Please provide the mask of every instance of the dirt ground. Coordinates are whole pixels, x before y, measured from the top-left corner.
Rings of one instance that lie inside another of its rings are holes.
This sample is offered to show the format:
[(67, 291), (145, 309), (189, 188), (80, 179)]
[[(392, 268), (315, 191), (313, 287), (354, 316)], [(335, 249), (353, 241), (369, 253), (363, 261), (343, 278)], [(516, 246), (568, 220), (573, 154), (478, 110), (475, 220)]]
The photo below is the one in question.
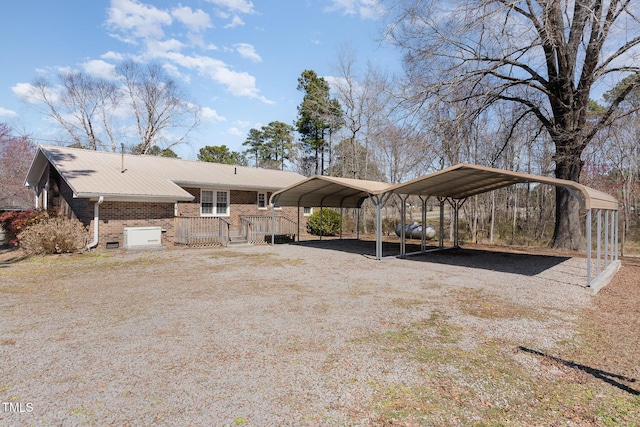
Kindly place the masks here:
[(129, 252), (118, 250), (24, 259), (15, 251), (0, 251), (0, 425), (191, 426), (342, 426), (637, 426), (640, 415), (640, 259), (623, 259), (622, 268), (610, 284), (594, 296), (584, 288), (584, 259), (547, 251), (534, 254), (483, 247), (472, 247), (400, 259), (377, 261), (369, 255), (370, 243), (324, 242), (295, 245), (259, 246), (223, 249), (176, 249)]

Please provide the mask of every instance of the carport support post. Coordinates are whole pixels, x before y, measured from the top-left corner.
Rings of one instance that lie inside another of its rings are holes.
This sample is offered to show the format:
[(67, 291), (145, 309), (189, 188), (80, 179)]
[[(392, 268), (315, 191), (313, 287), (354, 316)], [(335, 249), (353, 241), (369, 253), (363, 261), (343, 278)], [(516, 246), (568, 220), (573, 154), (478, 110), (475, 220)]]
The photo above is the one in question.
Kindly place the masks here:
[(454, 247), (459, 249), (459, 232), (458, 228), (459, 216), (459, 209), (464, 203), (467, 199), (465, 198), (461, 203), (459, 199), (451, 200), (453, 199), (447, 199), (449, 203), (454, 210), (454, 219), (453, 217), (454, 225)]
[(422, 203), (422, 219), (421, 248), (421, 252), (425, 252), (426, 250), (426, 209), (427, 201), (428, 197), (424, 199), (422, 195), (421, 194), (419, 197)]
[(615, 218), (615, 227), (613, 227), (614, 231), (615, 231), (615, 235), (613, 238), (613, 243), (615, 244), (615, 248), (613, 251), (615, 257), (615, 261), (619, 260), (618, 259), (618, 231), (620, 220), (620, 211), (614, 211)]
[(272, 234), (271, 232), (272, 236), (271, 245), (274, 246), (275, 244), (275, 203), (272, 203), (271, 207), (272, 209)]
[(608, 268), (609, 262), (609, 217), (610, 212), (609, 210), (605, 210), (604, 241), (604, 269)]
[(455, 218), (455, 248), (459, 247), (459, 211), (461, 207), (465, 204), (469, 197), (465, 197), (462, 201), (456, 199)]
[(378, 196), (374, 202), (376, 209), (376, 259), (381, 261), (382, 255), (382, 204)]
[(297, 242), (300, 243), (300, 207), (298, 203), (297, 214)]
[(406, 201), (408, 196), (406, 195), (403, 197), (402, 195), (398, 195), (401, 202), (401, 217), (400, 250), (400, 257), (404, 257), (406, 253)]
[(611, 226), (610, 235), (611, 241), (610, 246), (611, 250), (610, 255), (610, 264), (613, 264), (616, 259), (615, 258), (614, 250), (615, 248), (615, 228), (616, 212), (612, 210), (611, 213)]
[(323, 233), (323, 210), (322, 203), (321, 201), (320, 208), (320, 216), (319, 214), (320, 220), (320, 225), (319, 236), (319, 240), (322, 241)]
[(586, 223), (587, 257), (587, 286), (591, 286), (591, 275), (592, 253), (592, 210), (588, 208), (587, 213)]
[(438, 199), (440, 203), (440, 208), (439, 206), (440, 211), (439, 238), (439, 249), (443, 249), (444, 247), (444, 198), (438, 198)]
[(392, 193), (384, 193), (380, 195), (376, 195), (369, 193), (369, 196), (373, 203), (375, 207), (376, 211), (376, 259), (381, 261), (382, 257), (382, 208)]
[(601, 271), (601, 247), (602, 225), (602, 213), (601, 209), (597, 209), (597, 244), (596, 255), (597, 259), (596, 264), (596, 272), (598, 276)]

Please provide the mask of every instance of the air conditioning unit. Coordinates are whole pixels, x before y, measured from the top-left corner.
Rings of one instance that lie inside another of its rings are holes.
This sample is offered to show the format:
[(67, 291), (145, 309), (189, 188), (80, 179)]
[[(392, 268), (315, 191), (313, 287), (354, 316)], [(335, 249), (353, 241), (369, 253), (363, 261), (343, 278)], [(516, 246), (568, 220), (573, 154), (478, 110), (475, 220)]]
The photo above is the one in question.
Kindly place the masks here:
[(124, 227), (124, 248), (153, 248), (162, 247), (161, 237), (162, 229), (161, 227)]

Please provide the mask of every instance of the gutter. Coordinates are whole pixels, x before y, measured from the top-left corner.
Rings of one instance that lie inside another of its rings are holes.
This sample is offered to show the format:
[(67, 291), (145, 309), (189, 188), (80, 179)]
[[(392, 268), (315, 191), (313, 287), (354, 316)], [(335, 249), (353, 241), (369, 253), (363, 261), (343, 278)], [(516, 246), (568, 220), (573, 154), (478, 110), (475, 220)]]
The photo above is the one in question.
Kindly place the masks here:
[(98, 200), (94, 206), (94, 240), (86, 246), (86, 249), (89, 250), (96, 247), (98, 245), (99, 237), (99, 206), (104, 200), (104, 196), (99, 196)]

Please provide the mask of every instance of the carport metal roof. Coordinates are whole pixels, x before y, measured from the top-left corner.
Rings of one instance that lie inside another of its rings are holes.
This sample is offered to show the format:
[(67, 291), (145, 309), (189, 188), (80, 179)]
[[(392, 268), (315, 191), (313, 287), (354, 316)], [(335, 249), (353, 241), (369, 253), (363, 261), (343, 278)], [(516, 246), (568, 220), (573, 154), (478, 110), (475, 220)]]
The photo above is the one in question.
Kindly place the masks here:
[(461, 199), (519, 183), (540, 183), (563, 187), (567, 189), (582, 200), (586, 209), (595, 209), (618, 210), (618, 202), (614, 197), (602, 192), (572, 181), (522, 173), (468, 164), (459, 164), (434, 173), (394, 186), (386, 190), (398, 194), (405, 194), (440, 197), (444, 198)]
[(461, 199), (519, 183), (539, 183), (563, 187), (567, 189), (579, 198), (587, 209), (618, 210), (618, 201), (613, 196), (572, 181), (515, 172), (470, 164), (459, 164), (434, 173), (417, 178), (408, 182), (395, 185), (374, 181), (324, 176), (313, 176), (274, 193), (271, 202), (279, 206), (332, 207), (358, 208), (370, 196), (377, 196), (387, 193), (428, 196), (444, 198)]
[(318, 207), (330, 207), (359, 208), (366, 199), (371, 195), (386, 193), (393, 185), (385, 183), (374, 181), (324, 176), (314, 176), (274, 193), (271, 199), (272, 204), (279, 206)]

